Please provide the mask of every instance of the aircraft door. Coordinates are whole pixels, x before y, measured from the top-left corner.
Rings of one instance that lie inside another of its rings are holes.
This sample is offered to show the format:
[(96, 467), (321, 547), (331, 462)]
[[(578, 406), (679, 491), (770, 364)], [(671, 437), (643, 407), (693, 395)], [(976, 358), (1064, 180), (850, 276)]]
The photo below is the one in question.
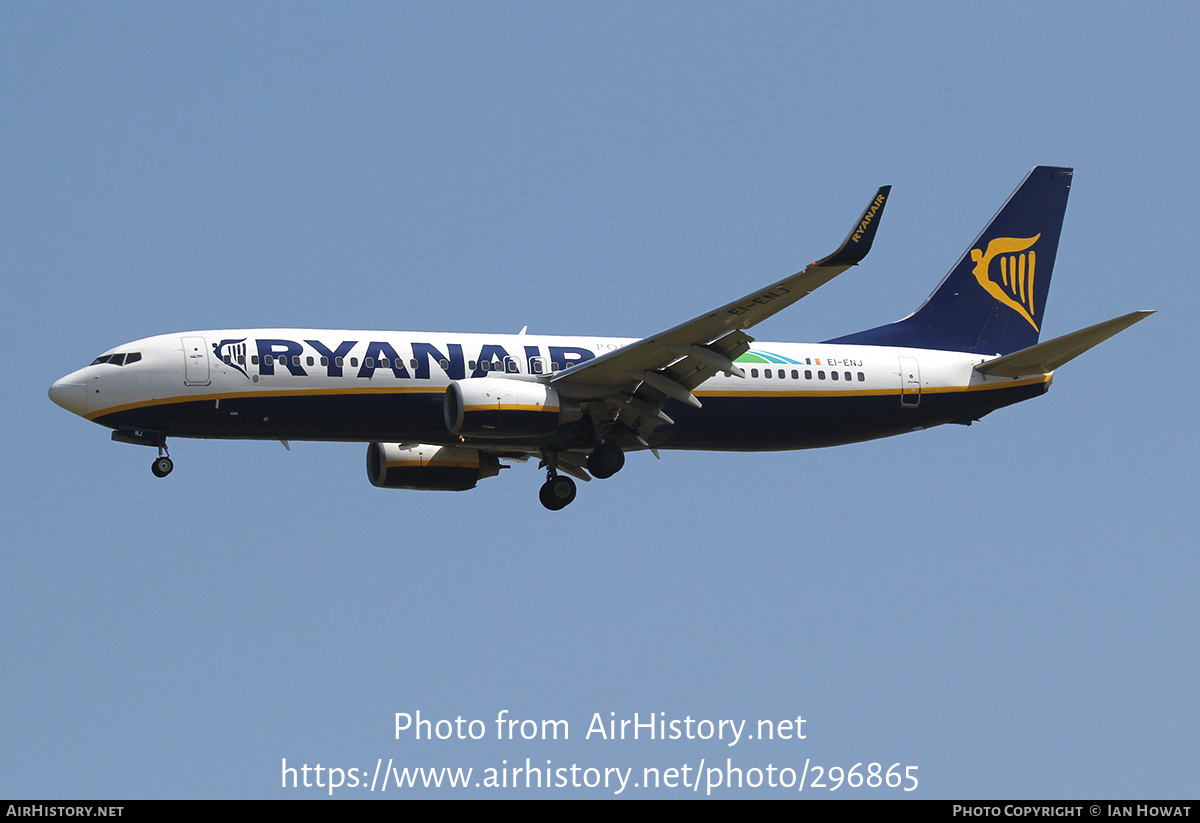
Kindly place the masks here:
[(902, 406), (913, 407), (919, 406), (921, 390), (921, 381), (918, 360), (912, 357), (899, 357), (901, 390), (900, 401)]
[(184, 384), (190, 386), (202, 386), (210, 384), (210, 366), (208, 356), (208, 348), (205, 338), (200, 336), (190, 336), (182, 338), (184, 362)]

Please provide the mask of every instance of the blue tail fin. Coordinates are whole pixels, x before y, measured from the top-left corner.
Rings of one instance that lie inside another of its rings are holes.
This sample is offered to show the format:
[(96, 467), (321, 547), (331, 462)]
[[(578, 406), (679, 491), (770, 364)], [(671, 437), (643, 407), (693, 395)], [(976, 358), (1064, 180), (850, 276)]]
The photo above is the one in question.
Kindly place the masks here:
[(1072, 177), (1072, 168), (1037, 166), (1026, 177), (926, 302), (913, 314), (896, 322), (826, 342), (949, 350), (986, 354), (1007, 354), (1037, 344)]

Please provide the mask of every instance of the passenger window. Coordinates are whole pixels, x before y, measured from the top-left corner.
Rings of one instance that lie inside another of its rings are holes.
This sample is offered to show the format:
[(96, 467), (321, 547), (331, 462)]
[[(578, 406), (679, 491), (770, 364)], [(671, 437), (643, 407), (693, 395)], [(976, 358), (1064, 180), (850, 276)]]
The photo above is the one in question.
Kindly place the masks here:
[[(449, 361), (444, 358), (438, 361), (439, 366), (444, 370), (448, 369), (449, 365)], [(414, 367), (415, 369), (415, 364)]]
[(300, 357), (295, 355), (291, 359), (292, 366), (299, 367), (300, 363)]
[(353, 369), (358, 367), (358, 357), (350, 357), (350, 365)]
[(490, 370), (492, 365), (490, 361), (480, 361), (479, 367), (482, 371), (486, 372)]
[(818, 370), (817, 374), (819, 380), (824, 380), (826, 377), (825, 372), (822, 370)]
[(335, 362), (336, 366), (340, 368), (344, 365), (344, 357), (339, 356), (335, 358)]
[(793, 369), (791, 372), (791, 376), (793, 380), (797, 380), (799, 379), (799, 375), (798, 370)]
[(770, 369), (765, 369), (764, 372), (764, 377), (768, 379), (772, 377), (772, 370)]
[[(320, 366), (328, 366), (328, 357), (323, 355), (320, 359)], [(310, 359), (310, 366), (311, 364), (311, 357)]]
[(259, 356), (257, 355), (252, 355), (251, 358), (251, 364), (254, 365), (258, 365), (259, 363)]
[(835, 371), (831, 371), (830, 375), (831, 379), (835, 381), (839, 379), (839, 374)]
[(306, 364), (310, 367), (314, 365), (314, 358), (311, 356), (307, 356), (306, 360)]
[(232, 357), (228, 354), (224, 356), (223, 361), (226, 365), (232, 365)]
[(414, 370), (418, 369), (418, 361), (414, 358), (410, 360), (410, 367)]
[(758, 375), (758, 370), (756, 369), (751, 369), (751, 376), (752, 378), (756, 378), (760, 375)]
[(852, 377), (850, 372), (846, 371), (848, 372), (844, 372), (844, 379), (847, 381), (851, 381)]
[(476, 361), (472, 360), (468, 362), (468, 370), (472, 371), (476, 370)]
[(811, 380), (812, 378), (812, 371), (810, 370), (805, 370), (804, 374), (806, 380)]
[(381, 357), (379, 360), (379, 364), (381, 368), (390, 368), (390, 360), (386, 357)]
[(865, 380), (865, 375), (863, 372), (859, 372), (858, 371), (857, 376), (859, 382), (864, 382)]
[(370, 357), (364, 358), (364, 367), (370, 369), (374, 367), (374, 359)]
[(263, 361), (264, 365), (270, 366), (274, 364), (274, 360), (272, 355), (268, 354), (263, 357)]
[(551, 366), (553, 371), (557, 371), (561, 369), (562, 367), (559, 363), (555, 362), (552, 362)]

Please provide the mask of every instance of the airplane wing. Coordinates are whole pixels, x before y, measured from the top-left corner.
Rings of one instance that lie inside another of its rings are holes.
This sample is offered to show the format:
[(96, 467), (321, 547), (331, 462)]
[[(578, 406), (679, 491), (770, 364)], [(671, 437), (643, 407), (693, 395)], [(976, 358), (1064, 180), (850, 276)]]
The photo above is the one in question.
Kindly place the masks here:
[(745, 376), (732, 361), (749, 349), (752, 339), (744, 331), (791, 305), (863, 259), (870, 249), (891, 187), (886, 185), (878, 190), (840, 247), (832, 254), (807, 266), (804, 270), (686, 322), (554, 375), (550, 382), (562, 396), (605, 402), (615, 417), (643, 438), (659, 421), (672, 422), (660, 411), (669, 397), (699, 407), (700, 403), (690, 391), (718, 372)]

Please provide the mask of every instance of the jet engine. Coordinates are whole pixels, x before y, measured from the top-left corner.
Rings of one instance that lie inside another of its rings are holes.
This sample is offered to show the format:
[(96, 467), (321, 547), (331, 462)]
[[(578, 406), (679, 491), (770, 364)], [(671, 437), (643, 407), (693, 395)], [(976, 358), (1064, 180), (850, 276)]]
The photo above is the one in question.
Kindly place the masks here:
[(498, 475), (500, 468), (499, 460), (493, 455), (482, 453), (475, 449), (421, 444), (412, 445), (381, 443), (370, 443), (367, 452), (367, 472), (371, 483), (376, 487), (424, 490), (459, 491), (473, 489), (478, 480)]
[(485, 377), (450, 382), (445, 395), (444, 416), (448, 430), (458, 435), (499, 439), (549, 435), (566, 423), (580, 419), (581, 411), (577, 405), (561, 399), (556, 390), (543, 383), (495, 377)]

